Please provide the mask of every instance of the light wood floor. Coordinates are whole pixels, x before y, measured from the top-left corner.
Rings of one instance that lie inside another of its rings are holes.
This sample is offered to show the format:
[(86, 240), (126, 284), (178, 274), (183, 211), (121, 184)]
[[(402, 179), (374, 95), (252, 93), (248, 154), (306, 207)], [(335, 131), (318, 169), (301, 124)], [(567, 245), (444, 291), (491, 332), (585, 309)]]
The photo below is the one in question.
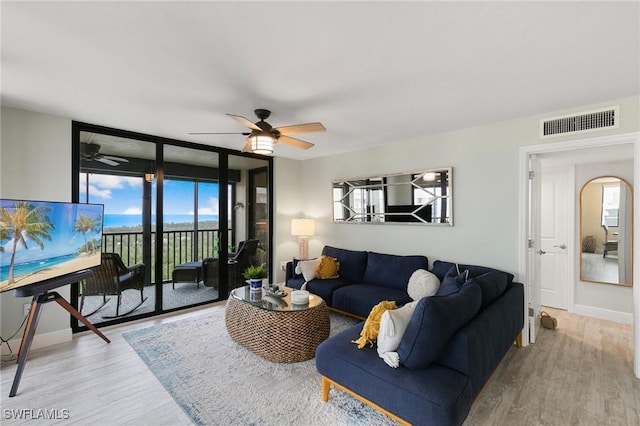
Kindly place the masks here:
[[(535, 345), (519, 349), (512, 347), (475, 402), (464, 425), (640, 425), (640, 380), (632, 375), (632, 331), (630, 326), (569, 314), (563, 311), (547, 309), (558, 321), (558, 330), (542, 330)], [(1, 412), (0, 425), (35, 424), (33, 420), (15, 420), (10, 417), (18, 410), (30, 410), (27, 414), (37, 415), (39, 410), (57, 410), (59, 421), (38, 420), (36, 424), (95, 425), (190, 425), (191, 421), (163, 388), (122, 336), (123, 332), (203, 313), (212, 308), (202, 308), (185, 313), (101, 329), (112, 341), (109, 345), (90, 332), (76, 335), (72, 342), (32, 351), (17, 396), (13, 398), (8, 397), (16, 366), (15, 362), (3, 362), (0, 372)]]

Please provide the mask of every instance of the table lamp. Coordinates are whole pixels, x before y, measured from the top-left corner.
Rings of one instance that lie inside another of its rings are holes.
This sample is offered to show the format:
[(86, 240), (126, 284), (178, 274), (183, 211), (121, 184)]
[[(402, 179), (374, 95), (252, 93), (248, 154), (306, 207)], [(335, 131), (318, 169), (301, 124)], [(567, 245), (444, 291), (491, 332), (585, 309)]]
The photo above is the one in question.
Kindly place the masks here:
[(291, 234), (294, 236), (298, 236), (298, 241), (299, 257), (302, 261), (308, 259), (308, 237), (314, 235), (315, 231), (315, 221), (312, 219), (293, 219), (291, 223)]

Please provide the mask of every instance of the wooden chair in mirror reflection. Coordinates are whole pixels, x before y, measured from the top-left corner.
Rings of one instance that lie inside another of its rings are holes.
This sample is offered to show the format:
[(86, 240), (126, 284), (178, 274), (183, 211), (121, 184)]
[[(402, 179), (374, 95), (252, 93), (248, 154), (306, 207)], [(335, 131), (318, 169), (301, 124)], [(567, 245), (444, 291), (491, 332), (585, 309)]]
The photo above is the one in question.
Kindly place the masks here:
[[(609, 230), (607, 225), (603, 223), (602, 227), (604, 230), (605, 235), (603, 243), (603, 257), (606, 257), (609, 252), (613, 251), (618, 252), (618, 241), (613, 239), (609, 239)], [(618, 233), (612, 233), (615, 235)]]

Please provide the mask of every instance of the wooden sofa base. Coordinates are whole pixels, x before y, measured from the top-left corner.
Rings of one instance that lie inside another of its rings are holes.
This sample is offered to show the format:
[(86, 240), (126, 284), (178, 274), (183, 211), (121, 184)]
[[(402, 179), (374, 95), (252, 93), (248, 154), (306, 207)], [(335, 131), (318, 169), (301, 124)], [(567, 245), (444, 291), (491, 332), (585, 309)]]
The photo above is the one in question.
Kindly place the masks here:
[(374, 403), (361, 396), (350, 390), (330, 379), (322, 375), (322, 392), (321, 399), (324, 403), (328, 401), (330, 389), (331, 385), (340, 390), (350, 395), (373, 408), (389, 417), (400, 424), (404, 426), (408, 426), (411, 424), (406, 421), (386, 410)]
[(366, 320), (366, 318), (350, 313), (346, 311), (340, 310), (332, 307), (328, 307), (329, 310), (342, 315), (357, 319), (362, 321)]

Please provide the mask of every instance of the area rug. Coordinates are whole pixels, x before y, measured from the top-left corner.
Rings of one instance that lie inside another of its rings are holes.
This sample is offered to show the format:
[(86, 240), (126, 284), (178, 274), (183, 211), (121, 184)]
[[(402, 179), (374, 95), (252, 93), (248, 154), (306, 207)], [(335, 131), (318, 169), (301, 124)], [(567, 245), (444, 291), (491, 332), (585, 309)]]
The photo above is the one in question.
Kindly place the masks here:
[[(205, 315), (179, 320), (125, 333), (124, 337), (140, 356), (170, 394), (197, 425), (373, 425), (395, 425), (389, 418), (341, 391), (332, 388), (328, 402), (321, 402), (320, 376), (315, 369), (315, 360), (289, 364), (276, 364), (268, 362), (234, 342), (227, 333), (224, 322), (224, 305)], [(353, 319), (331, 313), (331, 333), (334, 334), (356, 323)]]

